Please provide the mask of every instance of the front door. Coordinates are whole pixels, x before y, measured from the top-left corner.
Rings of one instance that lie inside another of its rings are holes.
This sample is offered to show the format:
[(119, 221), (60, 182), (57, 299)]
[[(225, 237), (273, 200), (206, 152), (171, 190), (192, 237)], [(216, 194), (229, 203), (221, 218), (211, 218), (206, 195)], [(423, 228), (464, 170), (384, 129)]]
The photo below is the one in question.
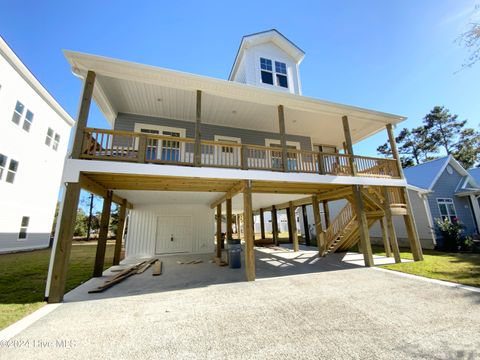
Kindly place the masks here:
[(156, 248), (155, 250), (156, 254), (176, 253), (185, 252), (190, 252), (192, 247), (191, 216), (159, 216), (157, 222)]

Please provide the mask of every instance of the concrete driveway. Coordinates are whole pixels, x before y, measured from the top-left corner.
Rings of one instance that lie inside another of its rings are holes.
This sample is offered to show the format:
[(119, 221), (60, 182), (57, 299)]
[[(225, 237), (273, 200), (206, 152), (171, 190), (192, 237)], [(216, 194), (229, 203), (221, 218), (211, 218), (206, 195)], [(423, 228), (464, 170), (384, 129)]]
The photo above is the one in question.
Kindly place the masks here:
[[(15, 337), (9, 346), (0, 348), (0, 359), (100, 358), (105, 359), (260, 359), (271, 358), (328, 359), (480, 359), (480, 293), (434, 284), (344, 262), (340, 253), (317, 261), (306, 252), (294, 254), (288, 251), (273, 253), (256, 250), (258, 281), (244, 282), (240, 271), (216, 266), (207, 262), (196, 265), (174, 265), (165, 263), (164, 272), (160, 277), (152, 277), (149, 271), (141, 275), (136, 275), (102, 294), (86, 295), (87, 290), (96, 284), (91, 281), (67, 295), (66, 302)], [(286, 276), (270, 277), (271, 273)]]

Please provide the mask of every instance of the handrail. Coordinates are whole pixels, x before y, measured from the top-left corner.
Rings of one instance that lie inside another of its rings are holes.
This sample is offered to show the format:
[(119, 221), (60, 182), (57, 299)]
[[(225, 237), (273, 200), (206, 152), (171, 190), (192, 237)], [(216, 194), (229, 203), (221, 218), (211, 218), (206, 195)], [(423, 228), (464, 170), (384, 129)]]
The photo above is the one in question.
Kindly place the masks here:
[(340, 212), (335, 218), (326, 231), (325, 235), (326, 243), (326, 248), (328, 249), (334, 241), (340, 234), (345, 228), (350, 221), (352, 221), (355, 215), (352, 206), (349, 201), (347, 204)]

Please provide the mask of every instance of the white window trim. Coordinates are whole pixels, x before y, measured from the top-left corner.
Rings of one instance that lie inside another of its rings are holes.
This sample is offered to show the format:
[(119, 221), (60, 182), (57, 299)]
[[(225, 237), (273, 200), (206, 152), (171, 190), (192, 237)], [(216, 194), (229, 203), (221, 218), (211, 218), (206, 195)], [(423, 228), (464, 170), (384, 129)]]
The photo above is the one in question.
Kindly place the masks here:
[[(291, 78), (289, 68), (287, 61), (264, 57), (265, 56), (258, 56), (257, 63), (258, 69), (257, 73), (259, 78), (259, 83), (265, 86), (273, 86), (279, 89), (290, 90), (291, 82)], [(263, 71), (268, 72), (272, 74), (273, 84), (263, 83), (261, 72)], [(261, 64), (261, 58), (272, 61), (272, 71), (268, 70), (262, 69)], [(280, 86), (277, 81), (277, 74), (284, 76), (286, 76), (287, 80), (287, 87)], [(276, 72), (276, 66), (275, 62), (283, 63), (286, 67), (286, 74)]]
[[(452, 202), (451, 203), (455, 212), (455, 214), (450, 214), (448, 209), (448, 205), (447, 208), (446, 206), (449, 219), (450, 219), (450, 216), (455, 216), (458, 220), (458, 215), (453, 198), (436, 198), (437, 206), (441, 217), (443, 216), (441, 212), (440, 205), (440, 201), (443, 201), (444, 204)], [(445, 200), (450, 200), (447, 202), (445, 202)]]
[[(279, 145), (281, 144), (280, 140), (274, 139), (265, 139), (265, 146), (271, 146), (271, 144), (275, 144)], [(286, 142), (287, 146), (295, 146), (296, 149), (299, 150), (301, 149), (300, 142), (288, 141)]]
[(338, 150), (336, 146), (335, 145), (331, 145), (319, 143), (313, 143), (312, 145), (312, 149), (315, 149), (315, 147), (330, 147), (335, 149), (335, 152), (333, 153), (338, 153)]
[(220, 135), (214, 135), (214, 141), (218, 141), (221, 142), (225, 140), (229, 141), (233, 141), (239, 144), (241, 144), (241, 138), (235, 137), (226, 136)]
[(180, 137), (185, 138), (186, 136), (186, 129), (184, 128), (180, 128), (164, 126), (140, 123), (135, 123), (134, 128), (134, 132), (136, 132), (140, 133), (142, 128), (153, 130), (157, 130), (160, 132), (165, 131), (176, 132), (180, 133)]
[[(17, 241), (27, 241), (29, 237), (29, 233), (28, 229), (30, 225), (30, 216), (23, 216), (22, 219), (23, 221), (23, 217), (28, 217), (29, 221), (29, 224), (26, 226), (22, 226), (22, 223), (20, 223), (20, 229), (17, 236)], [(20, 238), (21, 229), (24, 228), (25, 228), (25, 238)]]

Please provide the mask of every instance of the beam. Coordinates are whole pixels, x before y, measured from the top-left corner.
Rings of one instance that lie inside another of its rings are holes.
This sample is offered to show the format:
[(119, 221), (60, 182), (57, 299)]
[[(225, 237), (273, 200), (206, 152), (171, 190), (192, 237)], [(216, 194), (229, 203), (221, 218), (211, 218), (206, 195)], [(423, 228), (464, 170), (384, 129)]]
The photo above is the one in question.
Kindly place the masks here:
[(66, 183), (65, 193), (58, 219), (59, 224), (56, 231), (53, 252), (53, 262), (50, 277), (50, 284), (48, 292), (48, 303), (58, 303), (62, 301), (64, 297), (66, 277), (69, 261), (75, 224), (80, 193), (80, 187), (79, 183)]
[(212, 209), (216, 208), (218, 204), (221, 204), (227, 200), (227, 199), (232, 198), (243, 190), (243, 186), (244, 186), (243, 182), (239, 182), (232, 186), (224, 195), (223, 195), (212, 203), (210, 204), (210, 208)]
[(305, 244), (306, 246), (310, 246), (310, 235), (309, 230), (308, 217), (306, 207), (306, 205), (302, 205), (303, 224), (305, 235)]
[(325, 225), (326, 229), (327, 228), (330, 226), (330, 215), (328, 202), (327, 200), (323, 200), (322, 202), (324, 211)]
[(295, 211), (295, 207), (292, 202), (289, 207), (290, 225), (291, 231), (291, 235), (293, 242), (293, 251), (298, 252), (299, 250), (298, 234), (296, 220)]
[(292, 235), (293, 231), (291, 221), (291, 216), (290, 211), (291, 213), (290, 207), (288, 207), (284, 210), (286, 210), (287, 223), (288, 233), (288, 237), (289, 243), (293, 243), (293, 237)]
[(354, 197), (354, 203), (358, 226), (360, 238), (360, 243), (364, 258), (365, 266), (370, 267), (374, 266), (374, 264), (371, 246), (370, 240), (368, 223), (364, 207), (362, 196), (362, 185), (354, 185), (352, 186)]
[(398, 240), (396, 234), (395, 228), (393, 222), (391, 206), (391, 199), (390, 194), (387, 187), (383, 186), (382, 188), (382, 192), (385, 199), (385, 216), (389, 238), (390, 246), (391, 246), (394, 257), (396, 263), (401, 263), (400, 250), (399, 252)]
[(110, 190), (107, 195), (104, 199), (100, 223), (100, 227), (98, 240), (97, 245), (95, 261), (93, 275), (93, 277), (101, 277), (103, 273), (103, 269), (104, 265), (106, 248), (109, 226), (111, 209), (112, 199), (112, 193)]
[(199, 90), (197, 90), (196, 95), (196, 112), (195, 135), (195, 146), (194, 165), (197, 166), (201, 166), (201, 134), (200, 130), (201, 124), (201, 108), (202, 92)]
[[(100, 196), (104, 198), (107, 197), (108, 190), (98, 183), (91, 179), (86, 175), (80, 172), (79, 179), (79, 183), (82, 189), (94, 194)], [(122, 205), (125, 201), (127, 209), (133, 209), (133, 205), (124, 199), (114, 194), (112, 196), (112, 202)]]
[(392, 255), (390, 244), (388, 236), (386, 218), (384, 217), (382, 217), (379, 221), (381, 229), (383, 242), (385, 251), (387, 257), (391, 257)]
[(118, 265), (120, 261), (122, 242), (124, 234), (125, 227), (126, 213), (127, 208), (126, 207), (126, 201), (124, 201), (124, 202), (121, 206), (120, 204), (119, 213), (119, 217), (117, 227), (116, 239), (114, 252), (113, 265)]
[(261, 208), (259, 214), (260, 218), (260, 222), (261, 234), (261, 239), (265, 239), (265, 231), (264, 214), (264, 210), (262, 209)]
[(278, 245), (278, 221), (277, 210), (275, 206), (272, 206), (271, 214), (272, 226), (272, 233), (273, 243), (276, 245)]
[(312, 205), (313, 209), (314, 221), (316, 233), (317, 245), (319, 253), (319, 256), (324, 256), (326, 249), (325, 234), (322, 228), (321, 215), (320, 217), (319, 203), (318, 199), (316, 195), (312, 195)]
[(348, 157), (351, 170), (352, 176), (356, 176), (357, 175), (357, 171), (355, 161), (353, 149), (353, 144), (352, 140), (351, 135), (348, 118), (347, 116), (343, 116), (342, 119), (344, 131), (345, 140), (348, 152), (349, 157)]
[(216, 213), (216, 256), (217, 258), (221, 258), (222, 252), (222, 245), (221, 230), (222, 210), (222, 205), (218, 203)]
[(232, 212), (232, 200), (233, 199), (229, 198), (226, 201), (226, 239), (227, 243), (228, 241), (233, 239), (233, 235)]
[(284, 172), (288, 172), (288, 155), (287, 150), (286, 133), (285, 122), (284, 109), (283, 105), (279, 105), (278, 108), (279, 131), (280, 133), (280, 143), (282, 150), (282, 160), (283, 170)]
[(244, 228), (245, 250), (245, 257), (246, 277), (247, 281), (255, 281), (255, 261), (253, 227), (252, 221), (253, 217), (252, 208), (252, 187), (251, 182), (252, 181), (248, 180), (244, 182), (243, 191), (244, 213)]
[(74, 135), (74, 139), (72, 147), (71, 157), (74, 159), (80, 158), (83, 148), (84, 131), (87, 125), (89, 113), (94, 87), (96, 74), (92, 71), (88, 71), (85, 79), (83, 84), (83, 88), (79, 108), (75, 125)]

